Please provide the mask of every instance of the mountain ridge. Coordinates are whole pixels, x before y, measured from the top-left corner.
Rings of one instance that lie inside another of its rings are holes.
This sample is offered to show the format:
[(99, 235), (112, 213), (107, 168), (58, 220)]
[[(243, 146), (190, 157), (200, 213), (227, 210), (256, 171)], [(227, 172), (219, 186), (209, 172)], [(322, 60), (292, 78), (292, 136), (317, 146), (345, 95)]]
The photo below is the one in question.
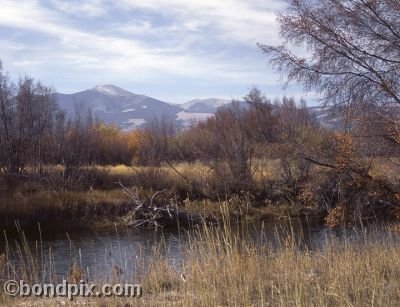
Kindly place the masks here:
[[(68, 117), (73, 117), (76, 113), (78, 107), (78, 112), (91, 112), (94, 117), (108, 124), (112, 124), (116, 125), (126, 132), (132, 130), (142, 127), (147, 123), (155, 118), (163, 117), (174, 121), (180, 126), (187, 126), (192, 122), (203, 120), (213, 116), (218, 108), (230, 104), (232, 100), (218, 98), (194, 99), (182, 104), (173, 104), (144, 95), (140, 94), (136, 94), (114, 85), (110, 84), (103, 84), (75, 93), (70, 94), (56, 93), (56, 100), (60, 108), (66, 111)], [(318, 120), (327, 126), (336, 126), (338, 119), (328, 116), (329, 109), (318, 107), (309, 107), (310, 111), (315, 115)]]
[(79, 112), (87, 112), (90, 110), (95, 117), (109, 124), (114, 124), (127, 131), (141, 127), (151, 120), (157, 117), (165, 117), (174, 120), (181, 126), (187, 126), (191, 121), (203, 120), (209, 117), (213, 116), (219, 106), (229, 103), (231, 101), (217, 98), (201, 99), (196, 99), (180, 105), (170, 103), (140, 94), (136, 94), (114, 85), (110, 84), (96, 85), (95, 87), (71, 94), (56, 93), (56, 100), (61, 109), (65, 110), (68, 116), (73, 117), (76, 111), (77, 106), (79, 105)]

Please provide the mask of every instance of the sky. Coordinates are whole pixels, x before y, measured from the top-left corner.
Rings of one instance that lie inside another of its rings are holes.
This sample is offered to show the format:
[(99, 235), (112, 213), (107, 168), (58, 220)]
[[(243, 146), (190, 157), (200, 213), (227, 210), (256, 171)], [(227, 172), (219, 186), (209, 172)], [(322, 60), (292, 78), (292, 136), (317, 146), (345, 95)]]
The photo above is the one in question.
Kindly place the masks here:
[(68, 0), (0, 0), (0, 57), (4, 68), (15, 79), (29, 75), (62, 93), (73, 93), (104, 84), (113, 84), (138, 94), (143, 94), (172, 103), (182, 103), (192, 99), (211, 98), (241, 99), (253, 86), (259, 87), (270, 98), (285, 95), (312, 99), (312, 93), (304, 93), (301, 86), (294, 85), (284, 89), (284, 78), (275, 72), (268, 63), (267, 58), (257, 47), (257, 43), (280, 45), (279, 27), (276, 21), (276, 13), (284, 9), (284, 2), (276, 0)]

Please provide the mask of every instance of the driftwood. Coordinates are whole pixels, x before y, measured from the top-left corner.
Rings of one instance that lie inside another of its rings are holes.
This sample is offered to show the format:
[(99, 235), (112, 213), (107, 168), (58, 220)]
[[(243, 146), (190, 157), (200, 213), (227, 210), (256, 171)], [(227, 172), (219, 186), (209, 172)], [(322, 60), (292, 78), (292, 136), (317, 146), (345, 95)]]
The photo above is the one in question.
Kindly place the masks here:
[(156, 198), (168, 191), (166, 189), (154, 193), (150, 199), (146, 201), (139, 198), (137, 190), (133, 190), (129, 189), (119, 182), (124, 194), (128, 196), (132, 200), (134, 207), (128, 214), (121, 218), (123, 223), (131, 227), (145, 227), (156, 228), (168, 226), (181, 227), (189, 227), (200, 224), (205, 223), (209, 224), (216, 223), (216, 219), (205, 218), (198, 214), (189, 213), (185, 210), (179, 208), (173, 201), (169, 200), (156, 203)]

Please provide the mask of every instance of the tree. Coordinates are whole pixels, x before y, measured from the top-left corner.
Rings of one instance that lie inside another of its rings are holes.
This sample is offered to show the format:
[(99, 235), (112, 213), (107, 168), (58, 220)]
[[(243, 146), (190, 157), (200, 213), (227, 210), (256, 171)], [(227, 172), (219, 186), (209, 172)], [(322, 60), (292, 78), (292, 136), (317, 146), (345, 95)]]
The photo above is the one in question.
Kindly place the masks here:
[(256, 138), (258, 142), (270, 143), (276, 141), (276, 128), (277, 124), (276, 120), (277, 118), (273, 114), (273, 107), (271, 102), (258, 88), (254, 87), (250, 91), (244, 98), (244, 100), (250, 108), (248, 113), (251, 118), (249, 122), (253, 124), (252, 131), (252, 135)]
[(295, 144), (299, 145), (304, 142), (304, 140), (309, 133), (309, 131), (315, 132), (319, 127), (319, 125), (315, 118), (312, 116), (307, 108), (305, 100), (300, 100), (300, 106), (297, 106), (294, 98), (283, 97), (282, 103), (278, 105), (277, 114), (278, 122), (278, 126), (279, 136), (280, 140), (290, 144)]
[[(309, 90), (316, 90), (323, 95), (325, 103), (340, 106), (349, 106), (352, 108), (340, 108), (347, 122), (346, 132), (358, 138), (368, 138), (369, 144), (382, 138), (398, 147), (398, 131), (400, 131), (400, 118), (398, 110), (400, 103), (400, 2), (396, 0), (324, 0), (320, 1), (302, 0), (288, 0), (288, 7), (278, 18), (280, 33), (286, 44), (279, 46), (258, 45), (270, 58), (271, 63), (282, 73), (287, 74), (288, 81), (295, 80), (300, 82)], [(295, 55), (291, 50), (291, 45), (304, 46), (308, 51), (306, 56)], [(373, 155), (377, 153), (368, 152), (364, 150), (364, 154)], [(379, 146), (369, 146), (377, 151)]]
[(113, 125), (107, 125), (103, 123), (96, 123), (93, 127), (95, 136), (97, 141), (95, 145), (95, 162), (102, 165), (119, 164), (124, 164), (129, 165), (131, 162), (133, 154), (133, 151), (129, 145), (129, 139), (126, 134), (121, 131), (117, 126)]
[(161, 118), (155, 118), (148, 122), (141, 132), (140, 145), (137, 152), (138, 158), (138, 162), (141, 164), (155, 166), (159, 166), (161, 162), (173, 160), (172, 154), (171, 141), (177, 132), (177, 128), (173, 121), (165, 116)]
[[(370, 173), (373, 158), (377, 153), (378, 146), (370, 146), (379, 138), (397, 145), (400, 120), (398, 109), (400, 105), (400, 2), (396, 0), (288, 0), (288, 7), (278, 18), (281, 35), (285, 43), (280, 46), (258, 45), (269, 57), (271, 62), (278, 71), (287, 75), (288, 82), (294, 80), (302, 83), (307, 90), (314, 90), (322, 94), (325, 103), (342, 107), (349, 116), (345, 119), (351, 124), (343, 131), (326, 135), (308, 146), (298, 151), (304, 159), (324, 168), (335, 184), (328, 189), (330, 195), (337, 195), (335, 205), (351, 208), (356, 217), (360, 212), (367, 217), (372, 213), (376, 214), (382, 207), (382, 203), (388, 203), (393, 207), (398, 202), (391, 184), (375, 178)], [(299, 46), (307, 50), (302, 55), (293, 51), (292, 46)], [(362, 155), (360, 149), (360, 137), (366, 140)], [(376, 152), (370, 152), (373, 147)]]
[[(268, 55), (278, 70), (287, 74), (289, 80), (296, 80), (302, 82), (307, 89), (313, 89), (323, 93), (326, 102), (337, 104), (355, 104), (372, 103), (381, 105), (395, 104), (400, 105), (400, 2), (396, 0), (323, 0), (319, 1), (303, 0), (289, 0), (287, 10), (278, 17), (281, 36), (286, 41), (285, 45), (278, 46), (258, 45)], [(306, 47), (308, 51), (307, 56), (300, 56), (293, 54), (290, 50), (289, 44)]]
[(14, 85), (11, 82), (7, 73), (4, 72), (0, 61), (0, 150), (0, 155), (1, 170), (5, 173), (13, 172), (18, 171), (18, 158), (15, 157), (15, 152), (13, 139), (14, 131), (14, 121), (13, 119), (15, 111), (14, 108), (13, 98), (15, 91)]
[(29, 153), (31, 162), (36, 172), (41, 172), (42, 154), (43, 156), (42, 145), (43, 141), (46, 134), (51, 134), (51, 130), (53, 126), (55, 113), (58, 109), (53, 95), (54, 91), (50, 88), (45, 86), (39, 82), (35, 83), (34, 78), (26, 77), (18, 82), (18, 92), (16, 98), (16, 108), (17, 114), (15, 114), (17, 120), (19, 121), (18, 126), (18, 139), (21, 146), (21, 153)]
[[(209, 155), (212, 155), (214, 162), (218, 163), (215, 167), (216, 171), (221, 173), (221, 177), (227, 180), (230, 176), (230, 182), (233, 190), (247, 189), (252, 186), (252, 159), (255, 148), (255, 141), (253, 137), (253, 132), (251, 128), (252, 121), (250, 120), (253, 114), (241, 106), (240, 102), (234, 101), (230, 106), (221, 108), (216, 112), (215, 117), (208, 119), (207, 126), (211, 148)], [(224, 171), (224, 164), (227, 164), (228, 175)]]
[(27, 163), (32, 163), (37, 172), (40, 168), (40, 162), (42, 159), (42, 142), (46, 133), (50, 131), (52, 127), (55, 113), (57, 109), (53, 96), (53, 90), (45, 86), (29, 77), (20, 80), (17, 87), (10, 81), (8, 75), (2, 70), (0, 62), (0, 152), (1, 150), (0, 160), (2, 171), (8, 176), (13, 176), (22, 174)]

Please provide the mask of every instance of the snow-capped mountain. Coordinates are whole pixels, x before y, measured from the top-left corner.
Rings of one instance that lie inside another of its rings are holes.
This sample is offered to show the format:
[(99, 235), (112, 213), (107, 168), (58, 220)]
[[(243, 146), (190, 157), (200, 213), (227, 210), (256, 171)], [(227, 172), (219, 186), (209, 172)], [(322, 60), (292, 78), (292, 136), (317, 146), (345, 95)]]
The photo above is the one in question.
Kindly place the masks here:
[(92, 90), (102, 93), (106, 95), (121, 97), (126, 96), (130, 96), (135, 95), (130, 92), (116, 86), (108, 84), (109, 85), (99, 85), (93, 88)]
[(124, 130), (131, 130), (141, 126), (153, 118), (162, 116), (173, 119), (177, 118), (177, 114), (183, 110), (179, 107), (144, 95), (138, 95), (125, 90), (113, 85), (101, 85), (84, 91), (72, 94), (57, 94), (56, 98), (60, 107), (66, 111), (68, 115), (73, 116), (78, 105), (79, 107), (79, 112), (87, 112), (91, 109), (93, 116), (107, 123), (111, 123), (117, 125)]
[(207, 99), (195, 99), (187, 102), (181, 105), (181, 106), (185, 111), (193, 113), (215, 113), (219, 107), (220, 107), (231, 102), (231, 100), (222, 99), (214, 98), (211, 98)]
[[(192, 100), (180, 105), (169, 103), (143, 95), (138, 95), (113, 85), (99, 85), (91, 89), (72, 94), (66, 94), (56, 93), (56, 99), (61, 109), (65, 110), (68, 116), (73, 117), (77, 112), (84, 114), (91, 110), (93, 116), (106, 123), (110, 124), (114, 124), (127, 131), (143, 126), (148, 122), (155, 118), (163, 117), (176, 121), (178, 125), (187, 126), (194, 121), (204, 120), (214, 115), (218, 108), (229, 105), (232, 101), (228, 100), (215, 98)], [(317, 107), (310, 107), (310, 110), (323, 125), (330, 128), (337, 128), (341, 117), (331, 112), (331, 108)]]

